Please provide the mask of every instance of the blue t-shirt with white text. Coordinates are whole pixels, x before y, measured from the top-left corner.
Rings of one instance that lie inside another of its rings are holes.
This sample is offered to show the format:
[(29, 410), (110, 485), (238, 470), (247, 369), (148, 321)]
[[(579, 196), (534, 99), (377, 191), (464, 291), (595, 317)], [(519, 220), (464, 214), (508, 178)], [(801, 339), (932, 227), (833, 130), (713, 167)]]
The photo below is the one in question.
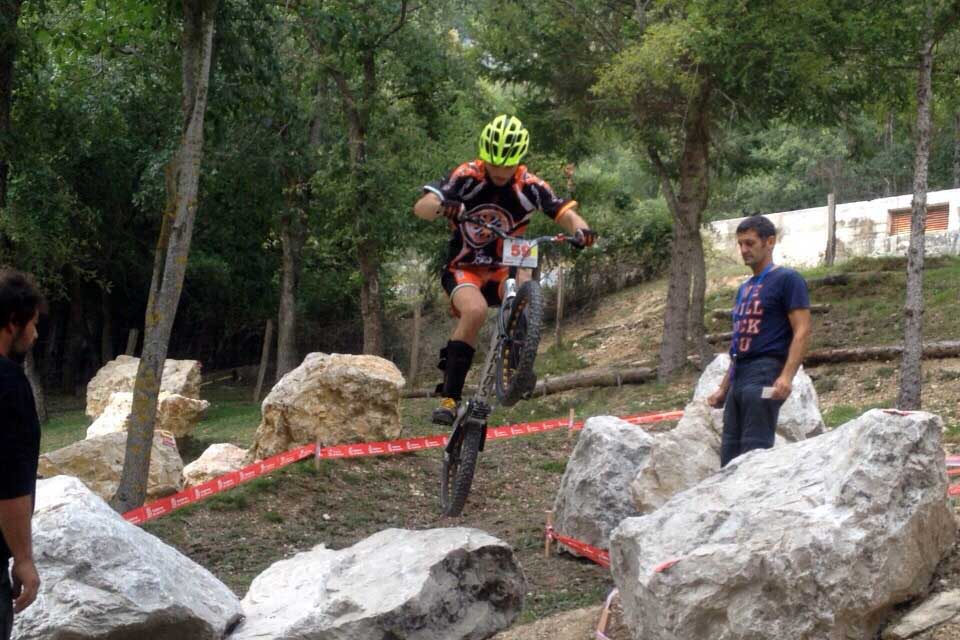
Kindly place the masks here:
[(794, 270), (786, 267), (778, 266), (769, 271), (758, 285), (756, 275), (741, 285), (737, 297), (739, 304), (734, 311), (737, 324), (734, 328), (736, 344), (732, 344), (730, 352), (740, 360), (747, 360), (763, 356), (786, 359), (794, 335), (788, 316), (789, 311), (810, 307), (807, 285), (802, 276)]

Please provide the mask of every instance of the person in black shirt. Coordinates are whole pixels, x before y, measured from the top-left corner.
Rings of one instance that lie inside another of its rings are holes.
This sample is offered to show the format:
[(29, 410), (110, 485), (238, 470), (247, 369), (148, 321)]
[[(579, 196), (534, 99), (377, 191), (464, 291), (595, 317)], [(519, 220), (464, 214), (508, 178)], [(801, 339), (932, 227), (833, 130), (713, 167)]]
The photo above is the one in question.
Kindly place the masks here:
[[(575, 245), (582, 248), (593, 244), (596, 236), (576, 210), (577, 202), (557, 196), (548, 183), (535, 175), (520, 163), (529, 148), (529, 133), (518, 118), (503, 114), (485, 126), (479, 138), (477, 159), (460, 165), (444, 179), (423, 186), (424, 193), (414, 206), (414, 214), (424, 220), (448, 219), (451, 235), (441, 282), (458, 322), (449, 341), (441, 352), (444, 374), (440, 406), (434, 410), (432, 418), (435, 424), (450, 425), (454, 422), (466, 377), (471, 367), (479, 332), (486, 320), (488, 307), (500, 305), (504, 281), (509, 277), (510, 269), (501, 263), (503, 241), (487, 229), (462, 217), (478, 218), (514, 237), (521, 237), (537, 211), (541, 211), (574, 237)], [(521, 269), (517, 275), (518, 285), (530, 277), (529, 270)]]
[[(5, 323), (0, 328), (0, 535), (0, 639), (9, 640), (12, 630), (13, 616), (28, 607), (37, 596), (40, 580), (33, 558), (31, 527), (40, 443), (40, 428), (32, 391), (21, 364), (37, 338), (36, 325), (43, 300), (36, 287), (25, 274), (9, 270), (0, 273), (0, 321)], [(8, 569), (12, 557), (12, 572)]]

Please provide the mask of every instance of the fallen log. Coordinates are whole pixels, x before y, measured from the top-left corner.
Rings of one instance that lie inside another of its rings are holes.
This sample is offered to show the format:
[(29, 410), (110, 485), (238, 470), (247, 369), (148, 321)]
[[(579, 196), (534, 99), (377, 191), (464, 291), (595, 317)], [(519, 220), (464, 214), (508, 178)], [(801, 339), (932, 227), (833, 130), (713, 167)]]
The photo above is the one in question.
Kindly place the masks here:
[[(578, 372), (557, 376), (545, 376), (539, 380), (532, 395), (537, 396), (543, 396), (578, 388), (620, 386), (624, 384), (640, 384), (656, 379), (656, 373), (654, 369), (643, 367)], [(400, 394), (404, 398), (430, 398), (438, 395), (434, 389), (407, 389)], [(476, 392), (476, 387), (464, 390), (465, 397), (471, 395)]]
[(728, 342), (732, 339), (733, 335), (732, 331), (730, 332), (725, 332), (710, 334), (706, 334), (705, 338), (708, 343), (713, 344)]
[[(715, 309), (711, 314), (713, 318), (722, 320), (723, 319), (730, 319), (732, 314), (732, 309)], [(812, 304), (810, 310), (812, 314), (823, 314), (828, 313), (831, 309), (831, 304)]]
[[(881, 360), (893, 360), (901, 357), (903, 350), (902, 345), (886, 346), (816, 350), (808, 353), (804, 360), (804, 365), (809, 366), (831, 363), (848, 363)], [(938, 359), (956, 357), (960, 357), (960, 341), (944, 341), (928, 343), (923, 346), (923, 359)]]

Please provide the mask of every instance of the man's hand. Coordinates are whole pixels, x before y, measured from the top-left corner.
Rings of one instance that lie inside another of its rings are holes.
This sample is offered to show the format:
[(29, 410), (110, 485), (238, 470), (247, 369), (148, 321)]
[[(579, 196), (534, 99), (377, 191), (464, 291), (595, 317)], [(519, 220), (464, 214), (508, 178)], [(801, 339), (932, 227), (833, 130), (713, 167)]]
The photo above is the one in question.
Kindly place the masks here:
[(453, 223), (456, 224), (460, 221), (460, 217), (465, 207), (463, 202), (455, 199), (444, 199), (440, 204), (439, 213)]
[(709, 406), (719, 409), (724, 406), (727, 393), (727, 389), (720, 387), (705, 400)]
[(792, 392), (792, 381), (784, 376), (782, 375), (776, 379), (773, 385), (773, 391), (771, 399), (778, 400), (786, 400)]
[(572, 245), (578, 249), (586, 248), (593, 245), (596, 239), (597, 235), (595, 232), (588, 228), (580, 228), (575, 232)]
[(15, 557), (12, 572), (12, 590), (14, 598), (14, 613), (19, 613), (31, 605), (36, 599), (40, 584), (40, 579), (35, 565), (32, 560), (18, 560)]

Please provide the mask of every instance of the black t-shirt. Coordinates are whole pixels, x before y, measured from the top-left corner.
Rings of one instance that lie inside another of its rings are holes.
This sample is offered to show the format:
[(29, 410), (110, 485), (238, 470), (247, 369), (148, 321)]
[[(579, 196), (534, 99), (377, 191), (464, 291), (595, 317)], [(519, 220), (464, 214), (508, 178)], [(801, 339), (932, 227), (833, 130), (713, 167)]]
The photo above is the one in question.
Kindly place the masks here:
[[(0, 501), (35, 495), (40, 441), (40, 427), (31, 387), (21, 365), (5, 357), (0, 356)], [(12, 554), (0, 532), (0, 562), (5, 566)]]
[[(460, 165), (446, 178), (424, 186), (424, 190), (435, 193), (442, 199), (455, 199), (464, 202), (466, 214), (480, 218), (516, 237), (522, 236), (535, 212), (539, 210), (556, 221), (576, 205), (575, 201), (558, 197), (548, 183), (528, 171), (524, 165), (519, 165), (511, 181), (500, 187), (488, 179), (483, 161), (476, 160)], [(487, 229), (469, 222), (455, 226), (449, 245), (447, 259), (447, 266), (467, 266), (494, 267), (501, 263), (502, 241)]]

